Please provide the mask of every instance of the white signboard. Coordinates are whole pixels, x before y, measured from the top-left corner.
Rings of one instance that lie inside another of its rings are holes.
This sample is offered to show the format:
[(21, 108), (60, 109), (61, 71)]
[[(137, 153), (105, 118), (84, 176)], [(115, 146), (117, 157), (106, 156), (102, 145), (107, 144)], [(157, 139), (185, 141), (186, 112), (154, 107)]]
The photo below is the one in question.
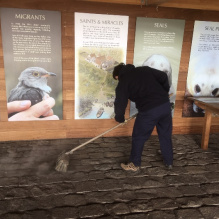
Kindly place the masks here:
[(115, 66), (121, 62), (125, 62), (126, 58), (128, 27), (128, 17), (126, 16), (81, 13), (75, 13), (75, 119), (109, 119), (114, 112), (115, 86), (116, 88), (117, 83), (112, 76), (112, 72)]
[[(187, 80), (186, 92), (186, 96), (202, 97), (215, 97), (219, 96), (219, 22), (195, 21), (193, 37), (190, 57), (188, 73)], [(197, 107), (194, 103), (191, 107), (186, 100), (184, 104), (183, 115), (185, 117), (195, 117), (204, 116), (204, 111)]]
[[(135, 38), (134, 61), (134, 66), (147, 66), (163, 71), (167, 74), (170, 86), (169, 96), (172, 107), (172, 116), (174, 111), (176, 95), (179, 69), (184, 31), (185, 20), (154, 18), (137, 17)], [(130, 116), (134, 115), (137, 111), (133, 102), (131, 102)]]

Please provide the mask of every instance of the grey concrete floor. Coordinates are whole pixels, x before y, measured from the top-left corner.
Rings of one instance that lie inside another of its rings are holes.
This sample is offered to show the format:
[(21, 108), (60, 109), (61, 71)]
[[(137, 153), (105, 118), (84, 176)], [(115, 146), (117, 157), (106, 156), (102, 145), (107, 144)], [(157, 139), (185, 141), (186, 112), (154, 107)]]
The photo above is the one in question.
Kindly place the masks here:
[(78, 150), (70, 156), (70, 164), (66, 173), (58, 172), (54, 170), (59, 153), (65, 150), (67, 151), (90, 139), (69, 139), (9, 142), (0, 142), (0, 219), (55, 219), (90, 218), (109, 219), (113, 218), (132, 219), (172, 219), (176, 218), (185, 219), (194, 219), (199, 218), (214, 219), (219, 218), (219, 134), (211, 134), (210, 138), (209, 149), (204, 152), (200, 147), (201, 135), (173, 135), (174, 155), (174, 170), (166, 170), (163, 164), (161, 156), (157, 152), (159, 148), (159, 142), (157, 136), (152, 136), (145, 145), (143, 154), (141, 171), (137, 173), (127, 173), (120, 168), (120, 163), (128, 160), (131, 143), (131, 137), (109, 138), (100, 138)]

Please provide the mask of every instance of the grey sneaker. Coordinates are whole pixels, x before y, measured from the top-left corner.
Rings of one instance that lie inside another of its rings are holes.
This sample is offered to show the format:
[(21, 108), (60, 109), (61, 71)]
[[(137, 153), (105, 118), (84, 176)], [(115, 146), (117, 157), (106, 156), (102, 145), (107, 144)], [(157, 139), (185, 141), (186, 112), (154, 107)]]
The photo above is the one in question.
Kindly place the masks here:
[(141, 168), (138, 166), (136, 166), (131, 162), (126, 164), (122, 163), (121, 162), (121, 166), (123, 170), (127, 171), (131, 171), (135, 172), (139, 170)]
[(173, 166), (171, 165), (165, 165), (168, 170), (174, 169), (173, 168)]
[(157, 151), (157, 154), (162, 155), (161, 150), (159, 148)]

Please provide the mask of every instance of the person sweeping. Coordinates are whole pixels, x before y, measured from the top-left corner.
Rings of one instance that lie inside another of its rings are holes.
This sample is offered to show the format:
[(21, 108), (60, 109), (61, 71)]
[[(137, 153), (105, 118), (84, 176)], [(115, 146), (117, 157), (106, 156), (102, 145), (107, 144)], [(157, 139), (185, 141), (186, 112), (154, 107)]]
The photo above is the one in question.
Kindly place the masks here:
[(156, 125), (160, 146), (161, 153), (164, 161), (165, 166), (169, 169), (172, 169), (173, 161), (172, 136), (172, 123), (171, 106), (168, 93), (170, 88), (168, 81), (168, 78), (165, 72), (160, 71), (147, 66), (136, 67), (131, 64), (121, 63), (115, 67), (113, 71), (113, 78), (119, 81), (115, 91), (116, 95), (114, 104), (115, 120), (120, 123), (125, 122), (125, 111), (129, 100), (135, 102), (138, 113), (134, 125), (132, 135), (132, 147), (128, 163), (121, 163), (121, 167), (126, 171), (139, 171), (141, 164), (141, 158), (145, 141), (146, 143)]

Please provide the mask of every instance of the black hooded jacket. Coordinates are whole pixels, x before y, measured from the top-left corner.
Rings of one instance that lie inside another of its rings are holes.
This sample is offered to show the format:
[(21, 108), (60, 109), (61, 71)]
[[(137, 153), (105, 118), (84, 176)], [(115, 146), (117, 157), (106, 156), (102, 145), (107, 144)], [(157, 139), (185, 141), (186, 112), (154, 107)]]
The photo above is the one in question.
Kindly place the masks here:
[(126, 64), (121, 70), (118, 77), (119, 82), (116, 88), (116, 96), (114, 104), (115, 116), (115, 120), (118, 122), (124, 122), (125, 120), (124, 116), (126, 107), (128, 103), (128, 99), (135, 103), (138, 110), (140, 112), (146, 111), (158, 106), (169, 101), (169, 95), (168, 97), (169, 88), (168, 77), (164, 72), (145, 66), (140, 67), (136, 67), (130, 64)]

